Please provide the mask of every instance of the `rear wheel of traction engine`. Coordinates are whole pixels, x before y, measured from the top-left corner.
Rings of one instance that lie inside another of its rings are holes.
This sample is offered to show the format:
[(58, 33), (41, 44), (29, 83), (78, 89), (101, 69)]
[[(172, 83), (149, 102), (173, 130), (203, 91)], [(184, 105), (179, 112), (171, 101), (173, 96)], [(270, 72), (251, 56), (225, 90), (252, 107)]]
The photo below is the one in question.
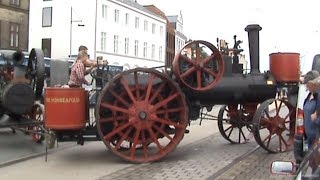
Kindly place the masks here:
[(42, 98), (43, 89), (44, 85), (45, 74), (45, 70), (44, 55), (42, 50), (34, 48), (35, 49), (32, 49), (29, 55), (29, 59), (27, 65), (27, 74), (29, 77), (30, 78), (32, 87), (35, 93), (36, 100), (38, 100)]
[(222, 56), (219, 51), (215, 46), (208, 42), (204, 41), (192, 41), (184, 46), (180, 51), (175, 57), (173, 63), (173, 71), (175, 75), (180, 81), (182, 84), (190, 89), (197, 91), (205, 91), (211, 89), (218, 84), (219, 81), (222, 77), (224, 70), (224, 62)]
[(246, 105), (248, 106), (241, 105), (235, 104), (237, 105), (225, 105), (220, 108), (218, 115), (218, 127), (221, 134), (225, 139), (232, 143), (238, 144), (241, 143), (245, 143), (249, 141), (253, 136), (252, 131), (252, 121), (254, 113), (256, 109), (256, 105)]
[(44, 105), (43, 105), (39, 103), (35, 103), (35, 104), (32, 108), (32, 110), (28, 115), (29, 118), (35, 120), (39, 122), (42, 122), (42, 124), (38, 124), (37, 126), (29, 126), (28, 129), (32, 131), (37, 132), (37, 133), (31, 133), (32, 139), (33, 141), (37, 143), (41, 143), (45, 138), (44, 135), (38, 133), (44, 133), (42, 132), (42, 128), (39, 126), (44, 126), (45, 113), (44, 109)]
[(116, 155), (128, 161), (139, 163), (151, 162), (159, 160), (175, 149), (183, 137), (188, 123), (188, 107), (183, 93), (176, 83), (165, 74), (159, 72), (153, 69), (138, 68), (133, 70), (125, 71), (114, 78), (102, 89), (97, 105), (97, 126), (99, 134), (102, 140), (110, 150)]
[(254, 116), (254, 121), (253, 119), (254, 127), (253, 125), (254, 131), (254, 136), (257, 143), (264, 149), (271, 153), (284, 152), (290, 150), (292, 147), (294, 139), (295, 125), (295, 121), (296, 109), (285, 99), (269, 99), (262, 103), (257, 110)]

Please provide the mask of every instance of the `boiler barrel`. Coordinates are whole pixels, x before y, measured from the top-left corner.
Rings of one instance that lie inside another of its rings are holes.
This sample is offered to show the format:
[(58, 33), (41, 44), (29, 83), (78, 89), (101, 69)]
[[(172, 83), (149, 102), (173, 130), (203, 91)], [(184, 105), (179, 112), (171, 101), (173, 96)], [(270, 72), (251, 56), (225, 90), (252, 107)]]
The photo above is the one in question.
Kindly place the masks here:
[(46, 119), (45, 124), (47, 128), (55, 130), (72, 130), (81, 129), (85, 127), (86, 121), (86, 113), (87, 93), (84, 88), (46, 88), (45, 93), (45, 113)]
[(193, 98), (198, 100), (204, 105), (227, 104), (235, 103), (239, 104), (246, 103), (260, 103), (268, 99), (275, 97), (276, 91), (276, 85), (272, 84), (275, 82), (270, 81), (268, 82), (265, 74), (232, 74), (232, 76), (227, 76), (222, 79), (216, 87), (210, 90), (205, 92), (201, 92), (193, 93), (189, 95)]

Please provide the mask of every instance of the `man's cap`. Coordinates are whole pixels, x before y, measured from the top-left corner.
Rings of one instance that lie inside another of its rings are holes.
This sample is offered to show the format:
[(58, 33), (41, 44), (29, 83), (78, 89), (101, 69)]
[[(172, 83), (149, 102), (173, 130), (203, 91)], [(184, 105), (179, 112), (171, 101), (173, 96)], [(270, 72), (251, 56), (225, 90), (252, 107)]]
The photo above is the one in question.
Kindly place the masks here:
[(303, 84), (305, 84), (309, 81), (313, 80), (320, 76), (319, 72), (315, 70), (312, 70), (308, 72), (304, 75)]

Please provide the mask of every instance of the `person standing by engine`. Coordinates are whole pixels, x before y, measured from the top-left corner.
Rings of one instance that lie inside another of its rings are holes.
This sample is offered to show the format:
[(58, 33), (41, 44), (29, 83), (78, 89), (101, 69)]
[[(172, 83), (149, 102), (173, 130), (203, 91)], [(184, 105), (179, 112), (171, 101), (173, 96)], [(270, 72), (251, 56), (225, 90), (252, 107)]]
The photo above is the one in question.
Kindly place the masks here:
[(303, 80), (303, 84), (305, 84), (307, 89), (309, 92), (306, 98), (305, 99), (303, 107), (304, 115), (304, 125), (307, 137), (308, 147), (310, 149), (312, 148), (313, 144), (317, 142), (319, 137), (320, 119), (320, 118), (317, 118), (317, 109), (319, 109), (320, 105), (320, 94), (318, 90), (312, 86), (308, 82), (313, 80), (319, 77), (319, 72), (315, 70), (314, 70), (307, 72)]
[(88, 54), (86, 52), (82, 51), (80, 51), (78, 55), (77, 59), (75, 63), (72, 67), (70, 77), (68, 83), (69, 87), (82, 87), (83, 84), (88, 85), (89, 85), (88, 81), (85, 79), (85, 75), (87, 75), (90, 71), (92, 68), (92, 67), (88, 70), (86, 70), (85, 66), (85, 62), (88, 58)]

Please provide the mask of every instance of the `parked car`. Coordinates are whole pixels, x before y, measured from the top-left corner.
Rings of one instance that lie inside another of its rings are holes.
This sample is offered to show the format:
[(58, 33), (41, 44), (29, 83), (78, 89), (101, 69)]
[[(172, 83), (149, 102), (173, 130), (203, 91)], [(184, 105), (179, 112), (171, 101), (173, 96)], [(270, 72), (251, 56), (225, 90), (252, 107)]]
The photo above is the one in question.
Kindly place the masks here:
[(276, 161), (272, 162), (271, 169), (271, 173), (275, 174), (292, 175), (293, 175), (295, 180), (299, 180), (303, 179), (308, 180), (306, 179), (315, 180), (319, 180), (320, 178), (320, 144), (318, 144), (315, 146), (305, 155), (303, 160), (302, 160), (298, 169), (296, 169), (296, 165), (294, 162), (288, 161)]

